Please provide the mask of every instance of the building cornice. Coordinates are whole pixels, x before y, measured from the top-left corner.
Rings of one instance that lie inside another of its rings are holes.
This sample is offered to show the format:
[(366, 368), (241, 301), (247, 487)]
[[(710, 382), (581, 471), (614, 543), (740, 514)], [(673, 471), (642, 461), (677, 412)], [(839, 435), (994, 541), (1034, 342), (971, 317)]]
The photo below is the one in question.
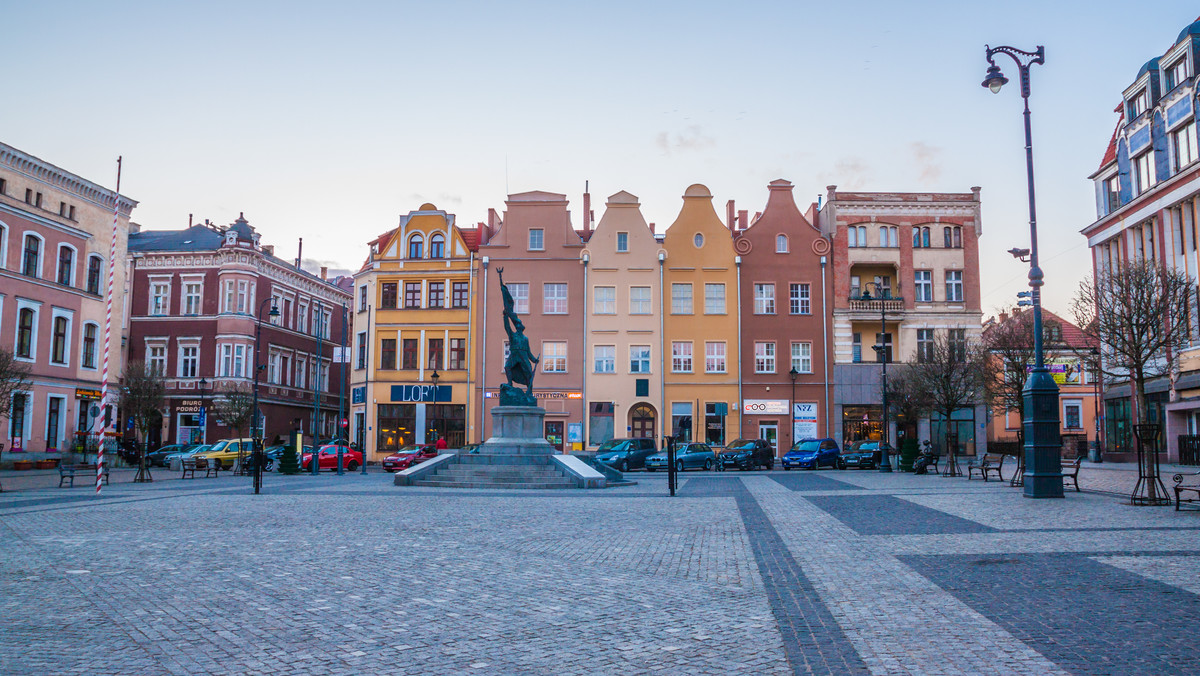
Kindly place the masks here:
[(60, 223), (54, 220), (38, 214), (0, 202), (0, 213), (8, 213), (18, 217), (33, 221), (39, 225), (79, 238), (86, 241), (90, 239), (94, 236), (87, 231)]
[(126, 196), (119, 194), (6, 144), (0, 142), (0, 166), (4, 166), (30, 179), (66, 192), (103, 209), (112, 210), (115, 202), (119, 199), (119, 212), (128, 218), (138, 202)]

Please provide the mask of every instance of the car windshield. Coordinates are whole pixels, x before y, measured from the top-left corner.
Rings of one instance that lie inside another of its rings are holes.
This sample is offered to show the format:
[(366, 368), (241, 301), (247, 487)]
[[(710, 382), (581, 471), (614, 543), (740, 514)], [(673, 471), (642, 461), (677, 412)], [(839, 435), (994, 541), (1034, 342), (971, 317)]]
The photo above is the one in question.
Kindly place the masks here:
[(729, 444), (728, 448), (732, 450), (752, 450), (755, 445), (755, 440), (746, 440), (740, 439), (734, 441)]
[(869, 452), (874, 451), (879, 449), (879, 442), (860, 442), (854, 449), (855, 451), (860, 452)]
[(624, 440), (614, 439), (605, 442), (598, 448), (598, 452), (627, 450), (630, 443), (629, 440)]
[(819, 450), (820, 442), (813, 440), (805, 440), (796, 443), (791, 450), (794, 452), (815, 452)]
[(210, 450), (217, 452), (224, 450), (231, 442), (227, 441), (221, 441), (210, 447)]
[(698, 453), (709, 452), (709, 449), (701, 445), (697, 444), (691, 444), (682, 446), (679, 451), (681, 453)]

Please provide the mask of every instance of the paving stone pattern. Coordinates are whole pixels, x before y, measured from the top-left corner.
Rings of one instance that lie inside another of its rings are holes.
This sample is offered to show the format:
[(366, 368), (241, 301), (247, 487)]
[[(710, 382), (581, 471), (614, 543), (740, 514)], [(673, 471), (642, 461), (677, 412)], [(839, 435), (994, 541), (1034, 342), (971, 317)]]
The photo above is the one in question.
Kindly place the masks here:
[(677, 498), (667, 498), (666, 475), (636, 473), (637, 485), (597, 491), (495, 491), (392, 487), (390, 474), (267, 477), (263, 495), (253, 496), (247, 477), (184, 481), (170, 477), (145, 485), (116, 482), (97, 497), (88, 489), (35, 488), (0, 494), (0, 674), (927, 674), (1200, 673), (1195, 627), (1200, 624), (1200, 513), (1123, 505), (1117, 497), (1086, 492), (1055, 501), (1030, 501), (1008, 485), (874, 472), (787, 472), (683, 473)]

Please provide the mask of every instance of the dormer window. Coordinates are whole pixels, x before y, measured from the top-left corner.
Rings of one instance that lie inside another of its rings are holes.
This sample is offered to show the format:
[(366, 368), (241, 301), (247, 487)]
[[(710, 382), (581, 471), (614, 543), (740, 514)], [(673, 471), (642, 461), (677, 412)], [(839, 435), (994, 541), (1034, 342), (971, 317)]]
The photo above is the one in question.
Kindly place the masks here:
[(1129, 100), (1130, 114), (1131, 119), (1138, 117), (1148, 109), (1148, 95), (1147, 91), (1144, 87)]
[(423, 257), (423, 237), (419, 234), (415, 234), (410, 238), (408, 246), (408, 259), (419, 259)]
[(1166, 71), (1165, 91), (1170, 91), (1185, 81), (1189, 75), (1187, 65), (1187, 60), (1186, 56), (1179, 59), (1168, 67)]
[(443, 235), (439, 234), (435, 234), (430, 237), (429, 256), (432, 259), (440, 259), (445, 257), (444, 245), (445, 241)]
[(536, 228), (532, 228), (529, 230), (528, 243), (528, 250), (533, 251), (541, 251), (545, 249), (544, 238), (544, 229)]
[(776, 253), (788, 253), (788, 240), (787, 236), (783, 234), (778, 234), (776, 240)]

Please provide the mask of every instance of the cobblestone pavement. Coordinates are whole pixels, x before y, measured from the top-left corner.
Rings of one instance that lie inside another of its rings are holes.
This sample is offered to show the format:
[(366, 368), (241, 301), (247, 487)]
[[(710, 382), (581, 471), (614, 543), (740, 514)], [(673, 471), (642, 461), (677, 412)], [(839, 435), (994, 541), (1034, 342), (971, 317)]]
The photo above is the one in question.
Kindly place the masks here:
[(157, 476), (153, 484), (113, 483), (98, 497), (89, 489), (31, 488), (0, 494), (0, 661), (1, 674), (901, 674), (1200, 674), (1200, 512), (1125, 505), (1111, 494), (1070, 492), (1064, 500), (1029, 500), (1005, 483), (823, 469), (819, 472), (687, 472), (675, 498), (666, 497), (666, 475), (638, 473), (638, 485), (595, 491), (474, 491), (392, 487), (390, 474), (267, 477), (263, 495), (253, 495), (246, 477), (182, 480)]

